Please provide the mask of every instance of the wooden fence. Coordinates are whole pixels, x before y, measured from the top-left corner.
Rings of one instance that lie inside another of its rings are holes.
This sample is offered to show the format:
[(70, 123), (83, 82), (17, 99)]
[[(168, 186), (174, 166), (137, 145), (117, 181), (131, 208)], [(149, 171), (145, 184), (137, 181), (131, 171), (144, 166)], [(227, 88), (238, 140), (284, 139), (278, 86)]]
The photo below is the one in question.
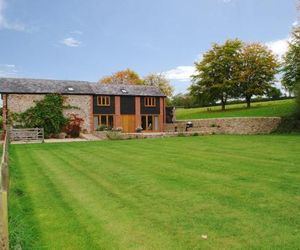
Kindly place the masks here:
[(0, 175), (0, 249), (7, 250), (9, 249), (8, 223), (8, 197), (9, 179), (8, 158), (9, 136), (9, 131), (6, 131), (5, 137), (3, 145), (3, 149), (1, 163), (0, 170), (1, 168)]
[(25, 128), (23, 129), (11, 129), (10, 132), (10, 140), (13, 141), (39, 141), (44, 142), (44, 129), (42, 128)]

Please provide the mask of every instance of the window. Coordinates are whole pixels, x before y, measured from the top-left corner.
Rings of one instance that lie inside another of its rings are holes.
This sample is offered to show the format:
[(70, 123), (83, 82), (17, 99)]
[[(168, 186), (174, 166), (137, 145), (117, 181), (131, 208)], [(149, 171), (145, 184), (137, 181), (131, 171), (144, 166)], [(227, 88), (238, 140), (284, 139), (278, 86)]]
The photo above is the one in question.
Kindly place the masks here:
[(100, 106), (110, 106), (110, 97), (108, 96), (98, 96), (97, 99), (97, 105)]
[(145, 107), (155, 107), (156, 105), (156, 101), (155, 97), (145, 97), (144, 99), (144, 103)]
[(113, 115), (95, 115), (94, 118), (94, 126), (95, 130), (101, 126), (105, 126), (111, 128), (113, 128)]
[(141, 125), (144, 131), (158, 131), (159, 129), (159, 120), (157, 115), (142, 115), (141, 118)]

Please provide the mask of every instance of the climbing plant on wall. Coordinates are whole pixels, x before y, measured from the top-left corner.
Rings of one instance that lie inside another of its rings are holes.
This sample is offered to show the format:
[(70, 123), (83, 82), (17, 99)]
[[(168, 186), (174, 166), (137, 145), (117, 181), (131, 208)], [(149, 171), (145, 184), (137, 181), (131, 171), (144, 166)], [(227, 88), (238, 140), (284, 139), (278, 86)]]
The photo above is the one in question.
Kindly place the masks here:
[(24, 112), (20, 113), (14, 115), (14, 124), (16, 124), (20, 127), (34, 128), (37, 127), (44, 128), (44, 132), (46, 137), (56, 134), (60, 133), (65, 125), (68, 124), (69, 120), (68, 118), (64, 117), (63, 112), (64, 109), (75, 108), (70, 106), (64, 106), (64, 99), (62, 95), (58, 94), (47, 94), (43, 99), (39, 101), (35, 101), (35, 106), (28, 109)]

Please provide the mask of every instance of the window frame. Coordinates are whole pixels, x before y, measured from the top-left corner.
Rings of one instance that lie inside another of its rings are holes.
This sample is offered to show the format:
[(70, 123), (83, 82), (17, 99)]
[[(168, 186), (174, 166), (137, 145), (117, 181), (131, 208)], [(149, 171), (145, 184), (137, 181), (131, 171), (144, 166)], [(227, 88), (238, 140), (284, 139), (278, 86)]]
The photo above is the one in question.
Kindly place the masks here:
[[(158, 122), (158, 126), (156, 130), (154, 129), (155, 127), (155, 118), (157, 118), (159, 122), (159, 115), (153, 114), (141, 114), (141, 128), (142, 126), (142, 120), (144, 116), (146, 119), (146, 127), (145, 131), (143, 128), (143, 131), (148, 132), (153, 132), (160, 131), (160, 125)], [(152, 121), (152, 129), (148, 129), (148, 118), (151, 117)]]
[(154, 97), (145, 97), (144, 100), (144, 106), (147, 107), (156, 107), (156, 98)]
[[(114, 114), (97, 114), (99, 115), (94, 115), (94, 119), (96, 116), (98, 119), (98, 125), (97, 123), (96, 130), (99, 127), (104, 125), (104, 126), (113, 128), (114, 126)], [(101, 123), (102, 116), (103, 117), (105, 117), (106, 121), (106, 123), (104, 124)], [(112, 126), (109, 125), (109, 117), (113, 118), (112, 119)]]
[(102, 106), (109, 107), (110, 105), (110, 96), (97, 96), (97, 106)]

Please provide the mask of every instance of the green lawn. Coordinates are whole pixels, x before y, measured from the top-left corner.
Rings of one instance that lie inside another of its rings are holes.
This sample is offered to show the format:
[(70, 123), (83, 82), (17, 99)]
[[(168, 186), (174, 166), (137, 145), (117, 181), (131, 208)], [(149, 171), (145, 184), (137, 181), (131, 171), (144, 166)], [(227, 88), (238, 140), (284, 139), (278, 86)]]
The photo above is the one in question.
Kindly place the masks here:
[[(187, 249), (300, 249), (300, 135), (233, 136), (214, 136), (184, 137), (157, 139), (50, 144), (10, 145), (10, 163), (11, 187), (9, 203), (10, 227), (10, 242), (12, 248), (22, 245), (22, 249)], [(207, 235), (209, 239), (203, 239), (201, 235)]]
[(246, 104), (234, 104), (226, 106), (226, 111), (221, 111), (221, 107), (217, 106), (208, 108), (202, 108), (180, 109), (176, 109), (176, 117), (178, 120), (193, 119), (215, 118), (232, 117), (278, 117), (287, 116), (293, 113), (295, 108), (295, 100), (291, 99), (286, 100), (272, 101), (265, 102), (251, 103), (252, 107), (249, 109), (246, 108)]

